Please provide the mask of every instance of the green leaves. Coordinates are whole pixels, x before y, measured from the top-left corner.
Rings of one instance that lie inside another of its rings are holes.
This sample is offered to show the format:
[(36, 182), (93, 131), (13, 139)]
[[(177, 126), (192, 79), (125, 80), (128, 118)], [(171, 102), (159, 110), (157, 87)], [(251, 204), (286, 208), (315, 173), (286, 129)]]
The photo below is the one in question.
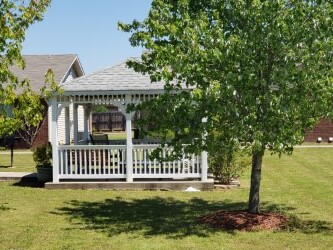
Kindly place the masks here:
[[(26, 119), (31, 118), (30, 124), (34, 125), (42, 118), (40, 113), (36, 113), (31, 116), (29, 112), (32, 112), (40, 102), (33, 102), (39, 98), (35, 97), (36, 93), (28, 93), (31, 91), (28, 83), (24, 80), (20, 82), (10, 70), (12, 66), (17, 66), (23, 69), (25, 65), (24, 61), (21, 55), (21, 45), (24, 40), (26, 31), (30, 25), (37, 21), (42, 20), (43, 14), (50, 3), (50, 0), (41, 0), (37, 1), (33, 0), (29, 1), (17, 0), (19, 1), (9, 0), (1, 0), (0, 3), (0, 104), (14, 106), (17, 97), (15, 93), (17, 88), (20, 87), (23, 94), (18, 97), (18, 103), (22, 101), (26, 104), (19, 106), (25, 108), (19, 117), (18, 114), (17, 107), (15, 108), (14, 117), (10, 117), (4, 112), (0, 112), (0, 136), (11, 134), (23, 126), (27, 120), (21, 120), (21, 115)], [(32, 102), (30, 107), (29, 102)]]
[[(169, 92), (162, 98), (145, 108), (151, 111), (151, 122), (157, 130), (169, 129), (183, 131), (175, 136), (174, 143), (189, 141), (193, 148), (209, 148), (216, 140), (189, 140), (200, 136), (206, 130), (210, 139), (213, 131), (217, 131), (222, 135), (219, 139), (226, 143), (236, 140), (249, 146), (254, 150), (260, 150), (265, 146), (277, 153), (289, 153), (292, 146), (302, 141), (306, 128), (311, 128), (322, 116), (331, 115), (333, 88), (332, 84), (333, 36), (333, 7), (329, 1), (239, 1), (195, 0), (163, 1), (153, 1), (149, 16), (142, 23), (134, 22), (126, 26), (126, 32), (132, 32), (132, 44), (145, 47), (150, 52), (142, 56), (142, 61), (128, 63), (137, 71), (150, 74), (152, 80), (163, 80), (167, 82)], [(172, 82), (181, 82), (194, 89), (190, 95), (174, 97), (170, 88)], [(202, 117), (208, 117), (208, 124), (200, 125)], [(158, 112), (160, 117), (162, 113), (164, 118), (153, 116), (154, 112)]]

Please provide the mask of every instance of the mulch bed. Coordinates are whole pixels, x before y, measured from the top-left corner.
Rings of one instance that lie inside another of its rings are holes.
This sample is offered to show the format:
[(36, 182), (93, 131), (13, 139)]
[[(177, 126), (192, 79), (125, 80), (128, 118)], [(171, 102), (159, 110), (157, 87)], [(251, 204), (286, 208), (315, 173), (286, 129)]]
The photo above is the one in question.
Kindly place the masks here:
[(283, 229), (289, 219), (285, 216), (275, 212), (262, 212), (258, 214), (253, 214), (246, 212), (248, 211), (240, 210), (238, 211), (218, 211), (208, 215), (203, 216), (199, 218), (198, 222), (216, 228), (228, 230), (250, 231), (265, 230), (276, 230)]

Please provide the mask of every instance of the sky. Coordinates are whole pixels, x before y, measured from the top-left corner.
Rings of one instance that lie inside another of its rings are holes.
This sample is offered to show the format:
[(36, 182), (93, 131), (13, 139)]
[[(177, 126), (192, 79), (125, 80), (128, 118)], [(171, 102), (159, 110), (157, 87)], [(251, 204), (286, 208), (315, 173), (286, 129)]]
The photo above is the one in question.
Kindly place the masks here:
[(141, 21), (148, 15), (149, 9), (151, 4), (151, 0), (53, 0), (44, 17), (43, 21), (35, 23), (27, 31), (22, 53), (26, 55), (73, 54), (77, 54), (85, 72), (86, 75), (124, 61), (129, 57), (140, 55), (143, 49), (131, 47), (129, 40), (130, 34), (118, 31), (117, 26), (118, 21), (129, 23), (135, 19)]

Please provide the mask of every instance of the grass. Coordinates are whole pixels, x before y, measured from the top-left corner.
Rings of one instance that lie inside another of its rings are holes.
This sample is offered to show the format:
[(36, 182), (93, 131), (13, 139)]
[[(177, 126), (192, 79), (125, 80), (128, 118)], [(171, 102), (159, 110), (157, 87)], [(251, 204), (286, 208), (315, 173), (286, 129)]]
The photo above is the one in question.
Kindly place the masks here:
[[(108, 139), (111, 140), (126, 140), (126, 132), (114, 132), (110, 133), (105, 133), (108, 134)], [(134, 134), (134, 133), (132, 130), (132, 139)]]
[(29, 150), (14, 150), (13, 165), (13, 167), (10, 166), (10, 151), (8, 150), (0, 150), (0, 172), (34, 172), (36, 171), (35, 166), (35, 164), (32, 158), (32, 152)]
[(333, 172), (333, 148), (295, 149), (293, 156), (284, 156), (280, 158), (266, 154), (263, 167), (261, 193), (262, 209), (279, 211), (295, 218), (289, 228), (281, 231), (240, 232), (211, 229), (196, 223), (198, 216), (221, 209), (245, 209), (249, 190), (249, 169), (245, 173), (241, 180), (241, 188), (233, 190), (194, 193), (150, 191), (68, 190), (49, 190), (31, 187), (23, 183), (0, 182), (0, 249), (332, 249), (333, 241), (333, 218), (332, 214)]

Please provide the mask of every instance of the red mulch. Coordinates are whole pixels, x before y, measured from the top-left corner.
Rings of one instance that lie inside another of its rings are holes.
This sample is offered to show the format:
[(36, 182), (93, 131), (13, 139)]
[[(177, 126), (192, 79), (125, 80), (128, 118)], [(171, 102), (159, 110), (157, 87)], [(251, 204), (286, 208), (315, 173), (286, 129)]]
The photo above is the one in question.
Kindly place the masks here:
[(262, 212), (258, 214), (252, 214), (245, 211), (218, 211), (211, 214), (203, 216), (199, 218), (199, 223), (206, 224), (212, 227), (217, 228), (228, 230), (250, 231), (263, 230), (278, 230), (283, 228), (286, 224), (288, 220), (286, 216), (273, 212)]

